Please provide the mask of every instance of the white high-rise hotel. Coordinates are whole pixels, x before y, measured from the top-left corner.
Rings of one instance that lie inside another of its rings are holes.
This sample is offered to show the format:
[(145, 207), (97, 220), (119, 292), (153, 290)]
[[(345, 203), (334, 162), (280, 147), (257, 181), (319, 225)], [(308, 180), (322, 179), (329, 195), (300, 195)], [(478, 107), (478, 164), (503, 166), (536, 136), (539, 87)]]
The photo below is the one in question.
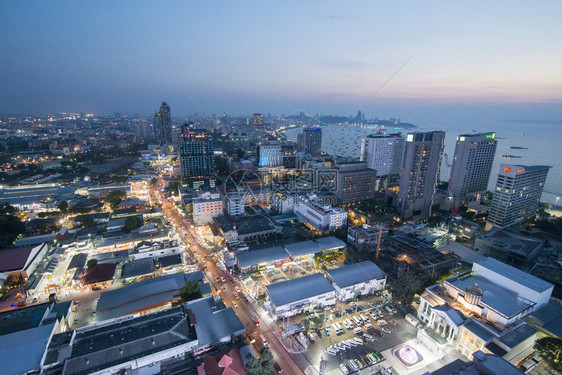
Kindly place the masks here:
[(367, 163), (367, 168), (376, 170), (377, 174), (377, 184), (376, 189), (382, 188), (386, 188), (388, 184), (396, 182), (398, 179), (404, 153), (404, 139), (399, 132), (395, 134), (372, 134), (362, 139), (361, 160)]
[(479, 201), (481, 197), (487, 190), (490, 175), (495, 155), (497, 144), (494, 131), (489, 133), (459, 135), (457, 139), (454, 158), (449, 181), (449, 189), (452, 193), (455, 207), (473, 201)]
[(525, 166), (519, 165), (501, 164), (490, 211), (486, 228), (487, 230), (493, 226), (503, 228), (518, 223), (535, 216), (539, 206), (539, 203), (550, 166)]

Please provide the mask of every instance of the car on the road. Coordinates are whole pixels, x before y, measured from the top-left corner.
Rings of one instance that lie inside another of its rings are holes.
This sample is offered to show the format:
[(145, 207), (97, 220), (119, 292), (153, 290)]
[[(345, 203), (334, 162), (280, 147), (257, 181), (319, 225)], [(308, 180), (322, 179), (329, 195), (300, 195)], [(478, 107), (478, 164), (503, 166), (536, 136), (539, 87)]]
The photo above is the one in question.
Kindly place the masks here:
[(220, 278), (222, 282), (225, 282), (226, 281), (224, 277), (222, 277)]
[(282, 373), (283, 370), (282, 369), (277, 362), (274, 362), (274, 368), (277, 372), (278, 373)]
[(219, 277), (215, 277), (215, 282), (219, 282), (220, 280), (220, 278)]
[(309, 332), (307, 335), (309, 340), (311, 343), (315, 343), (315, 340), (312, 332)]
[(238, 304), (237, 303), (233, 301), (232, 304), (232, 305), (234, 308), (238, 308)]
[(317, 331), (316, 329), (316, 332), (319, 338), (321, 339), (323, 337), (322, 332), (319, 328)]
[(224, 292), (226, 292), (226, 287), (224, 286), (222, 286), (221, 290)]
[(328, 329), (326, 328), (324, 328), (324, 334), (325, 332), (326, 336), (330, 336), (330, 333)]
[(240, 293), (240, 289), (237, 285), (235, 288), (236, 292)]

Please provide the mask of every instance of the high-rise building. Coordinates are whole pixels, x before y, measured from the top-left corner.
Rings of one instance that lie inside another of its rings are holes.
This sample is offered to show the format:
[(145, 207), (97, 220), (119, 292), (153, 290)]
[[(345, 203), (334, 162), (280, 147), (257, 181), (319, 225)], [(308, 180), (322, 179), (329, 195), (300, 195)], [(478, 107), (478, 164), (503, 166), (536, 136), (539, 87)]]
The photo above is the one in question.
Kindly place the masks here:
[(376, 189), (385, 188), (390, 184), (397, 182), (402, 164), (404, 153), (404, 139), (400, 133), (393, 134), (372, 134), (362, 139), (361, 160), (367, 163), (367, 168), (376, 170), (377, 176), (377, 184)]
[(440, 168), (444, 144), (445, 132), (439, 131), (433, 132), (422, 132), (408, 133), (406, 138), (404, 158), (400, 174), (400, 179), (399, 190), (396, 205), (400, 214), (403, 218), (412, 217), (430, 217), (433, 206), (440, 203), (434, 201), (437, 184), (439, 180)]
[(449, 182), (449, 189), (453, 196), (454, 207), (473, 201), (479, 201), (487, 189), (497, 146), (494, 132), (485, 133), (460, 135), (457, 138), (454, 157)]
[(259, 127), (264, 125), (265, 119), (263, 114), (259, 113), (254, 113), (252, 116), (252, 125), (255, 127)]
[(170, 111), (170, 107), (167, 102), (162, 102), (159, 112), (154, 115), (153, 124), (155, 132), (155, 138), (157, 143), (162, 144), (168, 144), (173, 143), (172, 136), (171, 115)]
[(303, 134), (301, 138), (302, 146), (305, 153), (314, 157), (321, 155), (322, 137), (322, 127), (307, 127), (303, 129)]
[(375, 183), (377, 172), (374, 170), (367, 168), (366, 163), (363, 162), (355, 163), (339, 163), (335, 165), (336, 175), (337, 197), (339, 203), (344, 205), (373, 198), (375, 190)]
[(268, 141), (257, 146), (257, 153), (258, 165), (261, 167), (271, 167), (280, 166), (282, 163), (281, 144), (277, 141)]
[(215, 182), (214, 177), (215, 173), (214, 152), (212, 140), (205, 129), (196, 129), (191, 125), (184, 125), (182, 134), (179, 137), (179, 144), (180, 162), (182, 183), (190, 186), (196, 188), (202, 185), (213, 187)]
[(162, 102), (159, 113), (160, 113), (162, 132), (162, 139), (163, 143), (168, 144), (173, 143), (171, 133), (172, 133), (171, 118), (170, 107), (167, 102)]
[(535, 216), (539, 207), (539, 203), (550, 166), (531, 166), (513, 165), (502, 163), (500, 169), (488, 218), (486, 229), (490, 229), (492, 226), (503, 228), (518, 223)]

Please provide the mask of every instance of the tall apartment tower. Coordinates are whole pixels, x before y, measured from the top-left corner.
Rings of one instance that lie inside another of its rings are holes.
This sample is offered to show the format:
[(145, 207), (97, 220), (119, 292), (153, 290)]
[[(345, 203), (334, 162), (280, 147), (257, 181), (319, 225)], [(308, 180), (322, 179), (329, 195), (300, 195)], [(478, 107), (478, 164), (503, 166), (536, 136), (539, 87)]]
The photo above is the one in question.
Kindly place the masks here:
[(204, 185), (214, 187), (215, 182), (214, 178), (215, 172), (214, 151), (212, 142), (205, 129), (196, 129), (191, 125), (184, 125), (183, 131), (179, 136), (179, 144), (180, 162), (182, 183), (190, 186), (194, 188)]
[(418, 217), (425, 218), (430, 216), (432, 211), (432, 206), (441, 202), (434, 202), (434, 197), (439, 179), (441, 161), (443, 152), (445, 132), (437, 131), (432, 132), (422, 132), (408, 133), (406, 138), (404, 158), (400, 174), (400, 179), (399, 190), (396, 203), (399, 212), (403, 218)]
[(303, 129), (303, 134), (301, 140), (303, 144), (304, 150), (305, 153), (314, 157), (321, 155), (322, 137), (322, 127), (307, 127)]
[(493, 226), (503, 228), (518, 223), (535, 216), (539, 207), (539, 203), (550, 166), (531, 166), (513, 165), (502, 163), (500, 169), (493, 197), (492, 204), (485, 229), (489, 229)]
[(171, 118), (170, 107), (167, 102), (162, 102), (160, 108), (159, 112), (154, 115), (153, 124), (155, 131), (155, 138), (158, 144), (168, 144), (172, 143), (172, 133)]
[(258, 165), (261, 167), (271, 167), (280, 166), (282, 163), (281, 144), (277, 141), (267, 141), (269, 142), (262, 143), (257, 146), (257, 153)]
[(373, 134), (363, 138), (360, 160), (366, 162), (367, 168), (376, 170), (377, 176), (377, 180), (376, 189), (386, 188), (390, 184), (397, 183), (404, 154), (404, 139), (400, 133), (394, 134)]
[(452, 193), (453, 197), (454, 207), (474, 201), (479, 201), (483, 195), (487, 190), (490, 175), (496, 151), (497, 145), (494, 132), (485, 133), (460, 135), (457, 138), (454, 157), (449, 182), (449, 189)]

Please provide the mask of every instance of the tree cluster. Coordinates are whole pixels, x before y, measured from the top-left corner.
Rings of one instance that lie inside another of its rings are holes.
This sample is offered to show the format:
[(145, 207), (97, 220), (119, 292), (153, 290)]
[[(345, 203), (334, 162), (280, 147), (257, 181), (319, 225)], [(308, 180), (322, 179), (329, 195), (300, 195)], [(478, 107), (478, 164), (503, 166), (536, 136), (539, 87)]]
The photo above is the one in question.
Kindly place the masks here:
[(259, 358), (254, 359), (251, 363), (246, 366), (246, 370), (248, 375), (269, 375), (273, 369), (273, 355), (267, 347), (264, 347), (258, 351), (259, 355)]
[(192, 300), (197, 299), (202, 297), (202, 294), (200, 290), (199, 283), (198, 281), (188, 281), (181, 289), (181, 297), (183, 302), (187, 302)]
[(389, 290), (391, 293), (394, 301), (406, 304), (412, 303), (416, 294), (420, 294), (421, 295), (426, 287), (434, 283), (434, 280), (426, 273), (418, 271), (408, 271), (400, 276), (395, 281), (390, 284)]
[(545, 337), (536, 341), (534, 347), (535, 350), (548, 366), (557, 373), (562, 371), (562, 339), (550, 337)]
[(116, 191), (112, 191), (106, 196), (106, 200), (111, 206), (113, 210), (117, 209), (120, 203), (125, 199), (127, 195), (125, 191), (121, 190), (114, 190)]
[(25, 224), (16, 216), (17, 210), (8, 203), (0, 203), (0, 248), (9, 247), (20, 234), (25, 232)]
[(128, 217), (125, 221), (124, 226), (123, 228), (124, 232), (128, 233), (142, 226), (143, 222), (140, 218), (136, 216), (131, 216), (133, 217)]

